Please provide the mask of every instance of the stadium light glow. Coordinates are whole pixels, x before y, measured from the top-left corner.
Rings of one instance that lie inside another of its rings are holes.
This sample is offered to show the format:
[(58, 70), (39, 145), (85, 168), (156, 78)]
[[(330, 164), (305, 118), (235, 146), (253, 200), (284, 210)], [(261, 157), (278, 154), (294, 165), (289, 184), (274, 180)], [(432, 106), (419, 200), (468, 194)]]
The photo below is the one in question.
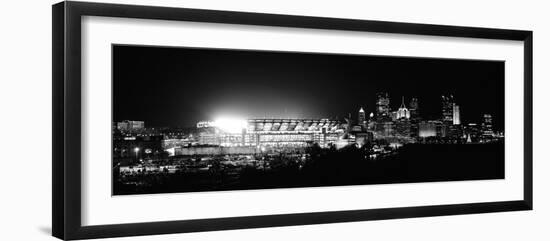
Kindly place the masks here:
[(214, 121), (213, 124), (216, 127), (222, 130), (223, 131), (230, 133), (241, 133), (243, 129), (247, 128), (247, 121), (243, 119), (224, 117), (223, 118), (219, 118)]

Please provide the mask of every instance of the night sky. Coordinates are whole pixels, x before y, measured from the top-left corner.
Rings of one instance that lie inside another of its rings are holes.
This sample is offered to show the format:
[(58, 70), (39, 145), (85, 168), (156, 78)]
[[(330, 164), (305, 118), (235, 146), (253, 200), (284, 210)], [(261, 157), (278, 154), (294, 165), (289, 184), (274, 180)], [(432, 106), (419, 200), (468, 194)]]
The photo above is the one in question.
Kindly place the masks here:
[(246, 118), (342, 118), (351, 113), (355, 119), (360, 106), (368, 113), (375, 111), (376, 92), (384, 91), (390, 94), (392, 109), (397, 109), (401, 103), (401, 96), (405, 96), (407, 107), (411, 97), (418, 97), (420, 113), (425, 119), (435, 119), (441, 117), (441, 94), (452, 94), (460, 108), (462, 123), (481, 122), (483, 112), (492, 114), (495, 128), (501, 130), (504, 124), (504, 62), (489, 61), (390, 57), (353, 55), (213, 49), (130, 46), (114, 45), (113, 50), (113, 121), (130, 120), (144, 120), (147, 127), (190, 127), (200, 120), (213, 120), (219, 117)]

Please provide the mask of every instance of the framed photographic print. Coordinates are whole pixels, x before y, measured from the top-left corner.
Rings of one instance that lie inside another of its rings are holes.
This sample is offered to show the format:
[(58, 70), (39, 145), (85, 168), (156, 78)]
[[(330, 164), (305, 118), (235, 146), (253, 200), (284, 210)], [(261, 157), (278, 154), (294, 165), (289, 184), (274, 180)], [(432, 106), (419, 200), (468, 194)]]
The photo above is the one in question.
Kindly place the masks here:
[(524, 210), (532, 210), (532, 31), (527, 31), (344, 19), (66, 1), (53, 5), (53, 236), (63, 239), (78, 239), (374, 220)]

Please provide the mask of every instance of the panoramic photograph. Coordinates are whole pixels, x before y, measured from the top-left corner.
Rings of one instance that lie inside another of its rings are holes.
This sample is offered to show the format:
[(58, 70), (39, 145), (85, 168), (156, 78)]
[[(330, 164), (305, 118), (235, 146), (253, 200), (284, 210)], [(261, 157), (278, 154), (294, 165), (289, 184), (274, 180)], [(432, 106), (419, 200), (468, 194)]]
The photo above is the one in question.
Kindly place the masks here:
[(333, 186), (504, 179), (504, 61), (496, 61), (386, 56), (227, 49), (122, 45), (112, 45), (112, 195), (121, 195)]

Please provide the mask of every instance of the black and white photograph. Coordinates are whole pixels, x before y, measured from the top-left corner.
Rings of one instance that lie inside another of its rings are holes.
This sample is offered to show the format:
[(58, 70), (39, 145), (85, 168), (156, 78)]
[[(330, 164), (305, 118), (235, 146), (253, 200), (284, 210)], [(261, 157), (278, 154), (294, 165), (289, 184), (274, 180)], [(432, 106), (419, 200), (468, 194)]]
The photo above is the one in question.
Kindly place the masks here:
[(128, 45), (112, 44), (112, 195), (119, 195), (316, 187), (500, 179), (504, 178), (505, 169), (504, 154), (504, 87), (505, 61), (488, 60), (432, 58), (254, 50)]
[(297, 240), (332, 241), (397, 240), (448, 241), (491, 240), (550, 240), (547, 223), (550, 219), (549, 164), (546, 144), (549, 136), (550, 70), (547, 66), (550, 49), (550, 21), (546, 1), (415, 1), (215, 0), (197, 1), (179, 0), (28, 0), (3, 3), (0, 86), (2, 152), (0, 240), (55, 240), (264, 241)]

